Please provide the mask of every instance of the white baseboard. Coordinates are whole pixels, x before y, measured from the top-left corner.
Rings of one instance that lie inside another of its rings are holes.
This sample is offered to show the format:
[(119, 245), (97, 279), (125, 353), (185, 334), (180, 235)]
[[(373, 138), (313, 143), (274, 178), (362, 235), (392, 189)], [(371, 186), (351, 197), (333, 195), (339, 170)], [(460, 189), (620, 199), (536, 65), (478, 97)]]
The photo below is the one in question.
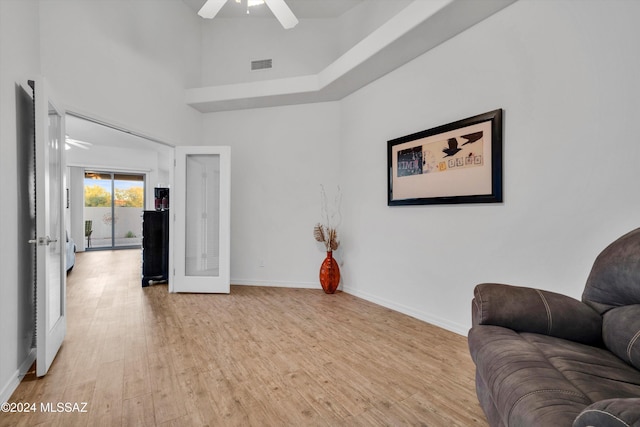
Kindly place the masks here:
[(321, 289), (321, 287), (318, 283), (308, 282), (294, 282), (272, 281), (259, 280), (241, 279), (236, 279), (232, 278), (230, 282), (234, 285), (245, 286), (253, 286), (276, 287), (294, 288), (313, 289)]
[(18, 369), (14, 372), (7, 382), (0, 391), (0, 402), (5, 403), (9, 400), (14, 391), (16, 390), (26, 373), (34, 362), (36, 358), (36, 350), (32, 348), (29, 353)]

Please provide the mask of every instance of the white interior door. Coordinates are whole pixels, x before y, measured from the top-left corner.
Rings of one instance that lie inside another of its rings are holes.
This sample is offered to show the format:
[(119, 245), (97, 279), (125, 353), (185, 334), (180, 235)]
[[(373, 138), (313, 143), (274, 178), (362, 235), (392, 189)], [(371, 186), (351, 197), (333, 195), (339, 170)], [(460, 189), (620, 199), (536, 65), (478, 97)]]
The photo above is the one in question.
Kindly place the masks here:
[(58, 109), (49, 97), (49, 91), (43, 79), (35, 80), (35, 109), (36, 163), (35, 167), (36, 177), (36, 239), (29, 241), (37, 245), (36, 258), (36, 295), (36, 374), (41, 377), (47, 373), (64, 339), (66, 332), (66, 284), (64, 214), (63, 197), (64, 113)]
[(173, 258), (174, 272), (173, 282), (170, 279), (170, 291), (175, 292), (214, 293), (230, 293), (230, 147), (200, 147), (175, 147), (175, 188), (172, 192), (172, 204), (171, 209), (174, 214), (173, 246), (174, 250)]

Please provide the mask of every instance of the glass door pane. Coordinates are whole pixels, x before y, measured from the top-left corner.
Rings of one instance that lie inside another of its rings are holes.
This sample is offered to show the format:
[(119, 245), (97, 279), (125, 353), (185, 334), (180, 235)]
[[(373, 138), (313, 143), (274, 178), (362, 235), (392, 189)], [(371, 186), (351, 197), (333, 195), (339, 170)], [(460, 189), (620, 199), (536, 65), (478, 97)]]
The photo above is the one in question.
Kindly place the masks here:
[(186, 206), (188, 206), (186, 213), (185, 253), (185, 276), (219, 276), (220, 219), (220, 156), (216, 154), (188, 154), (186, 158)]
[(49, 131), (47, 147), (48, 171), (48, 179), (45, 197), (47, 221), (48, 221), (46, 235), (51, 236), (52, 242), (47, 244), (46, 251), (48, 294), (46, 299), (49, 303), (48, 311), (49, 315), (47, 334), (53, 328), (60, 317), (64, 315), (63, 293), (65, 284), (62, 279), (63, 263), (62, 253), (65, 247), (65, 241), (61, 239), (64, 221), (62, 214), (62, 187), (61, 180), (62, 174), (61, 141), (60, 136), (62, 132), (63, 120), (62, 116), (50, 102), (49, 105)]
[(113, 182), (114, 188), (114, 199), (113, 204), (115, 221), (113, 221), (114, 233), (114, 246), (117, 247), (141, 246), (141, 216), (143, 211), (144, 201), (144, 176), (140, 175), (126, 174), (121, 174), (115, 173)]
[(111, 173), (95, 172), (85, 171), (84, 190), (84, 197), (85, 243), (86, 249), (95, 248), (110, 248), (112, 245), (112, 184)]
[(84, 208), (85, 232), (85, 249), (104, 249), (141, 247), (141, 218), (144, 207), (144, 175), (107, 172), (85, 171), (84, 192), (85, 204)]

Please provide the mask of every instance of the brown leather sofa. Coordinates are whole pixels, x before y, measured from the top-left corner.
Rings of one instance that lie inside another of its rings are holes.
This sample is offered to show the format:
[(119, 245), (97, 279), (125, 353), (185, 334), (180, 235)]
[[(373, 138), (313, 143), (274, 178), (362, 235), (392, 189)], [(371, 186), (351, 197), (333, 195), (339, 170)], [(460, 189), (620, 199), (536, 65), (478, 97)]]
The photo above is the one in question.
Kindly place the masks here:
[(597, 426), (640, 426), (640, 228), (617, 239), (597, 257), (587, 281), (581, 301), (559, 294), (543, 290), (498, 284), (481, 284), (475, 287), (472, 308), (473, 326), (469, 332), (468, 342), (472, 358), (476, 366), (476, 384), (477, 396), (491, 426)]

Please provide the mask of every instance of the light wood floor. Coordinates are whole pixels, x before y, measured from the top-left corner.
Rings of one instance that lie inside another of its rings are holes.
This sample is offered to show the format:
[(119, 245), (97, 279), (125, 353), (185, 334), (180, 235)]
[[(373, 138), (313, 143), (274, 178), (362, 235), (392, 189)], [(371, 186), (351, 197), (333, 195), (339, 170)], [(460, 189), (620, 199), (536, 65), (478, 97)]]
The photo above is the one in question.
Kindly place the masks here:
[[(166, 284), (141, 289), (139, 250), (79, 253), (76, 266), (68, 278), (68, 333), (65, 341), (47, 377), (37, 379), (29, 372), (9, 401), (36, 403), (38, 412), (29, 414), (0, 413), (0, 425), (181, 426), (373, 426), (381, 425), (488, 426), (475, 396), (473, 364), (468, 354), (466, 338), (344, 293), (326, 295), (320, 290), (233, 286), (229, 295), (168, 294)], [(87, 413), (41, 413), (40, 403), (87, 403)]]

